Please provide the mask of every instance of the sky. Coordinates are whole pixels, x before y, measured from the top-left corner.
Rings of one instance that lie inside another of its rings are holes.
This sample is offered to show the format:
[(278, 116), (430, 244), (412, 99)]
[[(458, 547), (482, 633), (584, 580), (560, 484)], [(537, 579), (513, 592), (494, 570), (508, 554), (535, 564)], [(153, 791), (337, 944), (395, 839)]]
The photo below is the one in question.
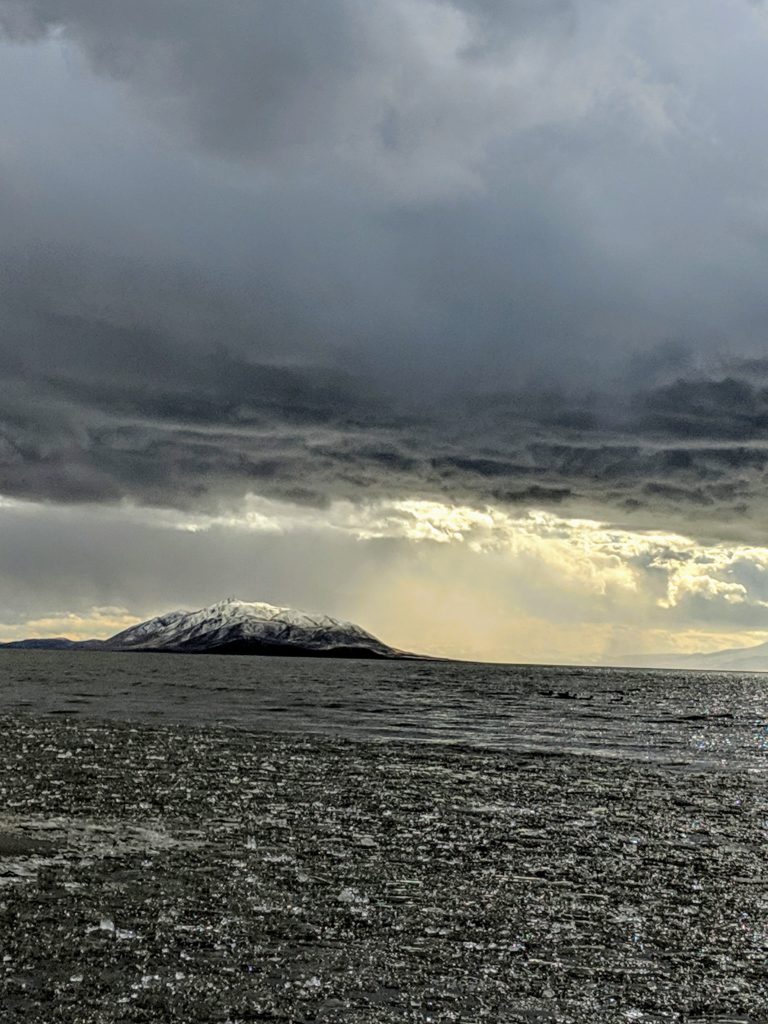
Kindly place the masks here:
[(0, 0), (0, 639), (37, 635), (104, 636), (148, 615), (237, 596), (349, 617), (396, 646), (461, 657), (505, 661), (612, 662), (634, 653), (711, 650), (768, 640), (768, 66), (768, 6), (758, 0), (298, 0)]

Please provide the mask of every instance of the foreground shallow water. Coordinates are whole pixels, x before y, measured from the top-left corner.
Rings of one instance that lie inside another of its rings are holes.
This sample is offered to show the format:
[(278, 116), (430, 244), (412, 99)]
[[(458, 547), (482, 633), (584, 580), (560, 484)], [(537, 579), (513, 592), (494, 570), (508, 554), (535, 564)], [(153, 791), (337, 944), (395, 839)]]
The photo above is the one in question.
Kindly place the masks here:
[(350, 739), (453, 743), (503, 750), (574, 752), (690, 766), (764, 771), (768, 765), (768, 676), (609, 669), (498, 666), (439, 662), (350, 662), (333, 660), (132, 654), (5, 651), (0, 652), (0, 710), (152, 723), (160, 721), (225, 725), (244, 729), (340, 735)]
[(763, 1024), (768, 1020), (768, 912), (764, 868), (768, 805), (761, 775), (738, 770), (674, 771), (660, 765), (593, 757), (506, 752), (425, 744), (373, 743), (183, 726), (148, 726), (17, 715), (0, 717), (0, 940), (0, 1018), (4, 1024), (101, 1024), (269, 1021), (363, 1023), (432, 1021), (585, 1024), (640, 1022)]

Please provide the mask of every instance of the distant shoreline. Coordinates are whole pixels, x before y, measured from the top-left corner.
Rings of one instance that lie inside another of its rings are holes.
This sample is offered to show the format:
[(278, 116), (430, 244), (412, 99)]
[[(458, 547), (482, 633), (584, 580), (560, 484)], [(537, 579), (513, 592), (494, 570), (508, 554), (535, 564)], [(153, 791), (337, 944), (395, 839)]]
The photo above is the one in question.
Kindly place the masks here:
[(333, 648), (326, 651), (289, 645), (251, 644), (230, 644), (200, 650), (172, 648), (129, 648), (111, 647), (106, 644), (97, 646), (94, 642), (70, 642), (65, 646), (39, 644), (34, 641), (0, 642), (0, 651), (24, 651), (42, 653), (108, 653), (131, 654), (229, 656), (252, 657), (276, 657), (354, 660), (396, 661), (449, 661), (454, 660), (404, 652), (383, 653), (365, 648)]

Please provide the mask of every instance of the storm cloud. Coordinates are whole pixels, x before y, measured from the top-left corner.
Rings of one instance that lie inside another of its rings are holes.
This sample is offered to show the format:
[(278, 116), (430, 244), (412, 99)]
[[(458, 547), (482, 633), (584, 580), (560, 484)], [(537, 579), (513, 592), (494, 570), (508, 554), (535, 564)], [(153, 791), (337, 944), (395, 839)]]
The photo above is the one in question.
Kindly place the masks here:
[(0, 0), (0, 82), (4, 103), (0, 156), (0, 494), (36, 501), (116, 503), (214, 512), (253, 494), (312, 507), (413, 496), (517, 509), (544, 506), (645, 526), (662, 523), (710, 538), (759, 535), (768, 497), (767, 198), (765, 186), (768, 16), (760, 3), (689, 0), (662, 8), (634, 1), (424, 0), (216, 3), (175, 0)]

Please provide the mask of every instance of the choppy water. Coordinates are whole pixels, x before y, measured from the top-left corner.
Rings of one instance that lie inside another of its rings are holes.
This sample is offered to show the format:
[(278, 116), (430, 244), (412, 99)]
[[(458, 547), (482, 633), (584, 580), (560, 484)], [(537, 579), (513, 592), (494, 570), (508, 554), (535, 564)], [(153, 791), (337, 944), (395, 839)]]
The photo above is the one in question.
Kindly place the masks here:
[(512, 750), (567, 752), (654, 761), (698, 767), (733, 767), (764, 771), (768, 763), (768, 676), (631, 670), (413, 662), (382, 663), (266, 658), (130, 654), (5, 651), (0, 653), (0, 710), (131, 721), (218, 724), (244, 729), (321, 733), (359, 739), (452, 743)]

